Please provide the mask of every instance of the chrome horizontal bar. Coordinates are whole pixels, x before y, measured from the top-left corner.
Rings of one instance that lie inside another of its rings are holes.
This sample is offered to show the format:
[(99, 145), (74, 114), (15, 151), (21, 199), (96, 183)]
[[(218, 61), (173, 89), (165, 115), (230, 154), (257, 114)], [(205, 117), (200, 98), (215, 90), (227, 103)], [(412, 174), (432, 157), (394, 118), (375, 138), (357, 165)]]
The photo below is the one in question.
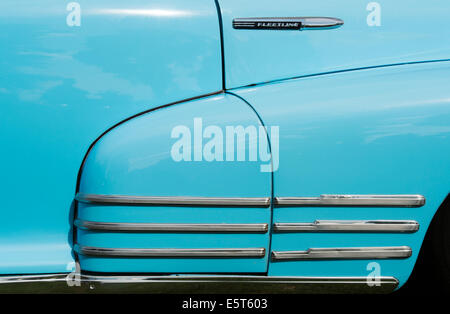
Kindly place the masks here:
[(227, 207), (270, 207), (270, 197), (251, 197), (247, 198), (243, 197), (199, 197), (177, 196), (172, 197), (148, 196), (111, 195), (89, 194), (78, 193), (75, 198), (78, 202), (86, 203), (108, 205), (129, 205), (152, 206), (195, 206), (218, 207), (222, 206)]
[(322, 195), (319, 197), (276, 197), (274, 201), (274, 206), (289, 206), (298, 207), (323, 206), (326, 207), (343, 206), (372, 207), (422, 207), (425, 203), (425, 198), (421, 195)]
[[(75, 198), (79, 202), (86, 203), (108, 205), (127, 205), (150, 206), (188, 206), (225, 207), (229, 206), (236, 207), (270, 207), (270, 197), (252, 198), (232, 198), (210, 197), (181, 197), (177, 196), (173, 197), (141, 196), (88, 194), (78, 193)], [(275, 197), (274, 201), (274, 205), (278, 207), (289, 206), (299, 207), (304, 206), (330, 206), (328, 207), (341, 206), (376, 207), (419, 207), (425, 205), (425, 198), (421, 195), (322, 195), (319, 197)]]
[(180, 224), (176, 223), (118, 223), (98, 222), (88, 221), (77, 219), (75, 222), (75, 226), (82, 229), (101, 231), (124, 232), (175, 232), (188, 233), (192, 232), (205, 233), (266, 233), (268, 230), (268, 224), (264, 223), (246, 224), (230, 224), (226, 223), (218, 224), (190, 224), (186, 223)]
[(419, 228), (419, 223), (411, 220), (332, 220), (317, 220), (312, 223), (275, 223), (273, 226), (273, 232), (351, 232), (398, 233), (411, 233), (416, 232)]
[(149, 249), (145, 248), (105, 248), (82, 246), (77, 244), (75, 247), (75, 251), (81, 255), (103, 257), (146, 257), (150, 258), (155, 257), (178, 258), (261, 258), (265, 256), (265, 248), (221, 248), (189, 249), (167, 248), (153, 248)]
[(394, 290), (398, 285), (398, 280), (393, 277), (378, 277), (380, 285), (369, 286), (366, 277), (284, 277), (236, 275), (175, 275), (159, 276), (127, 275), (103, 276), (71, 273), (61, 274), (0, 276), (0, 293), (100, 293), (104, 292), (113, 293), (215, 293), (300, 293), (388, 293)]
[(406, 246), (401, 246), (397, 247), (355, 247), (333, 248), (311, 248), (305, 251), (272, 251), (272, 260), (277, 261), (302, 260), (325, 260), (329, 259), (331, 260), (354, 259), (392, 259), (407, 258), (412, 255), (412, 251), (410, 247)]

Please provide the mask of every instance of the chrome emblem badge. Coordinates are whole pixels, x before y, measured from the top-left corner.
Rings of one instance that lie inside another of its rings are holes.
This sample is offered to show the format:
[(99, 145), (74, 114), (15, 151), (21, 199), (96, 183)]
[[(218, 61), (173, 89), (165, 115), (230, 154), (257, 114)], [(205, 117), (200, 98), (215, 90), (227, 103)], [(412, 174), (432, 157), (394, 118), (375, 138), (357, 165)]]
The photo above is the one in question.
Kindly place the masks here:
[(295, 30), (319, 28), (319, 29), (324, 28), (326, 29), (339, 27), (345, 23), (341, 19), (325, 17), (269, 17), (267, 18), (259, 17), (257, 18), (234, 18), (232, 24), (234, 29), (244, 29), (267, 30)]

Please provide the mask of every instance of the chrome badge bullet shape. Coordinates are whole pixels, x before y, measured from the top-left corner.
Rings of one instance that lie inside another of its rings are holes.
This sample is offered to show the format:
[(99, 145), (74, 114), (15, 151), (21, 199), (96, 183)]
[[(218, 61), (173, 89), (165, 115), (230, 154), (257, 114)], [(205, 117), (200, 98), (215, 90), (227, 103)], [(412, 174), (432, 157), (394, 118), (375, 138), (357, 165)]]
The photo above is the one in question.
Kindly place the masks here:
[(255, 18), (239, 18), (233, 19), (233, 28), (238, 29), (272, 30), (291, 30), (314, 29), (327, 29), (339, 27), (344, 24), (343, 20), (337, 18), (325, 17), (259, 17)]

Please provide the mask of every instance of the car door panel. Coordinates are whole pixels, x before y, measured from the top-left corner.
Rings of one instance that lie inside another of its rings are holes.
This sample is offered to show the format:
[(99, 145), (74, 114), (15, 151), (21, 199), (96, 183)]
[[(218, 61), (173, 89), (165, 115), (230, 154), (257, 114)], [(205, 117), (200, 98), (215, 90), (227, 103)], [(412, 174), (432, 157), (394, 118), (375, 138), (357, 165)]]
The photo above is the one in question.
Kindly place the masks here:
[[(0, 114), (2, 118), (0, 125), (0, 144), (4, 153), (0, 157), (1, 170), (3, 177), (0, 186), (3, 202), (0, 214), (0, 274), (70, 272), (74, 263), (72, 251), (72, 218), (78, 173), (84, 157), (91, 144), (104, 132), (121, 121), (149, 109), (176, 101), (216, 92), (222, 88), (221, 75), (220, 30), (215, 4), (211, 1), (188, 2), (179, 0), (147, 1), (135, 0), (125, 1), (62, 1), (46, 0), (10, 1), (2, 0), (0, 4)], [(73, 18), (78, 11), (80, 20), (78, 24)]]
[[(290, 0), (272, 1), (267, 0), (255, 1), (220, 0), (223, 24), (224, 50), (227, 88), (231, 88), (286, 78), (341, 70), (400, 63), (442, 59), (448, 59), (450, 55), (450, 44), (446, 39), (450, 34), (446, 23), (450, 8), (445, 0), (438, 1), (430, 5), (418, 0), (410, 1), (396, 1), (382, 0), (375, 2), (363, 0), (354, 0), (342, 2), (333, 0), (307, 1)], [(340, 27), (331, 29), (326, 27), (313, 29), (295, 30), (239, 29), (233, 28), (233, 20), (239, 18), (263, 18), (265, 17), (328, 17), (341, 19), (345, 23)]]

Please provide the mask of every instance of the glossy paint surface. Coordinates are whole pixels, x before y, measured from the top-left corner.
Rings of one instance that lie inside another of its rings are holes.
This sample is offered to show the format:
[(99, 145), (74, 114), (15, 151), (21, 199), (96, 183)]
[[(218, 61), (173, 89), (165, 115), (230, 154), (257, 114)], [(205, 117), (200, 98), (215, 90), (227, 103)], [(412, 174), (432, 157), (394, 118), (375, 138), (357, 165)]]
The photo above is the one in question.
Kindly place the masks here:
[[(450, 58), (450, 28), (447, 21), (450, 14), (450, 3), (445, 0), (434, 1), (432, 5), (421, 0), (380, 0), (376, 2), (380, 5), (380, 26), (373, 25), (372, 13), (373, 9), (366, 10), (370, 1), (362, 0), (336, 1), (332, 0), (312, 1), (284, 0), (277, 1), (265, 0), (242, 1), (238, 0), (220, 0), (223, 23), (225, 50), (226, 88), (234, 88), (251, 84), (303, 75), (347, 69), (396, 63)], [(267, 30), (245, 30), (232, 28), (232, 20), (236, 18), (257, 17), (294, 17), (292, 16), (332, 17), (344, 20), (344, 25), (336, 29), (293, 31)]]
[(71, 252), (71, 220), (78, 170), (90, 144), (108, 128), (128, 117), (159, 105), (220, 90), (222, 85), (219, 27), (216, 8), (213, 1), (196, 1), (168, 0), (142, 1), (138, 0), (122, 1), (114, 0), (78, 1), (81, 7), (81, 25), (69, 27), (66, 20), (71, 11), (66, 10), (67, 2), (45, 0), (37, 1), (17, 1), (1, 0), (0, 5), (0, 144), (2, 152), (0, 159), (2, 178), (0, 185), (2, 204), (0, 210), (0, 273), (41, 273), (70, 271), (66, 267), (73, 259)]
[[(83, 168), (80, 192), (90, 194), (145, 196), (247, 197), (271, 197), (271, 173), (259, 171), (262, 162), (245, 160), (241, 161), (193, 161), (195, 150), (191, 150), (191, 161), (175, 161), (171, 155), (172, 147), (179, 139), (170, 137), (173, 129), (182, 126), (190, 130), (191, 142), (209, 126), (214, 126), (225, 132), (227, 126), (260, 126), (259, 119), (252, 109), (236, 96), (220, 95), (163, 108), (130, 120), (107, 133), (92, 149)], [(103, 206), (79, 204), (79, 218), (92, 221), (108, 222), (173, 223), (266, 223), (270, 225), (271, 207), (261, 208), (142, 206)], [(229, 234), (198, 233), (194, 234), (172, 233), (109, 233), (78, 230), (78, 241), (79, 245), (112, 248), (264, 248), (268, 250), (270, 233), (260, 234), (239, 233)], [(109, 272), (207, 273), (236, 272), (267, 272), (267, 252), (264, 258), (193, 259), (179, 258), (96, 258), (79, 255), (82, 270)], [(235, 157), (241, 152), (249, 155), (249, 145), (239, 146), (235, 140)], [(194, 118), (202, 118), (203, 131), (194, 133)], [(203, 145), (210, 141), (204, 138)]]
[[(409, 245), (413, 251), (412, 257), (404, 260), (376, 260), (381, 266), (381, 275), (397, 277), (402, 285), (412, 270), (428, 226), (436, 210), (449, 192), (450, 182), (450, 78), (450, 62), (433, 63), (399, 66), (309, 77), (251, 88), (241, 89), (234, 91), (251, 103), (258, 112), (266, 126), (280, 125), (280, 167), (274, 174), (274, 196), (318, 196), (322, 194), (423, 194), (427, 200), (425, 206), (418, 208), (274, 208), (274, 222), (312, 222), (317, 219), (327, 220), (338, 219), (412, 219), (420, 222), (420, 230), (413, 234), (321, 234), (307, 233), (273, 234), (272, 250), (304, 250), (314, 247), (386, 246)], [(364, 276), (370, 273), (366, 268), (370, 261), (311, 261), (270, 263), (268, 275), (306, 275)]]
[[(261, 122), (249, 106), (234, 96), (222, 95), (172, 106), (137, 117), (114, 129), (101, 139), (91, 152), (83, 172), (80, 191), (87, 193), (162, 196), (269, 197), (274, 188), (274, 196), (318, 196), (322, 194), (423, 194), (427, 204), (420, 208), (273, 208), (273, 222), (311, 222), (318, 220), (408, 219), (420, 222), (419, 232), (410, 234), (273, 234), (271, 250), (306, 250), (313, 247), (410, 246), (414, 256), (404, 260), (377, 260), (382, 276), (395, 276), (403, 285), (411, 272), (427, 228), (437, 208), (449, 192), (450, 174), (450, 67), (449, 62), (436, 62), (321, 75), (233, 90), (253, 105), (266, 126), (280, 126), (280, 163), (272, 185), (270, 173), (260, 173), (260, 162), (176, 162), (169, 156), (173, 141), (169, 134), (176, 125), (192, 126), (193, 119), (200, 116), (206, 125), (251, 125), (258, 126)], [(175, 101), (217, 91), (222, 88), (219, 24), (214, 1), (113, 0), (81, 1), (81, 26), (68, 26), (66, 4), (55, 1), (4, 1), (0, 3), (0, 98), (1, 194), (3, 201), (0, 211), (0, 274), (13, 274), (68, 272), (74, 259), (71, 227), (78, 170), (90, 144), (111, 126), (140, 112)], [(421, 1), (378, 1), (381, 5), (381, 26), (367, 26), (367, 1), (353, 0), (344, 5), (330, 0), (318, 2), (286, 0), (276, 2), (221, 0), (225, 47), (226, 87), (230, 88), (305, 75), (366, 67), (449, 58), (448, 2), (441, 0), (431, 5)], [(367, 276), (369, 261), (330, 261), (268, 262), (270, 234), (142, 234), (93, 232), (79, 230), (77, 239), (80, 244), (99, 247), (266, 248), (266, 257), (257, 259), (124, 259), (79, 257), (83, 270), (110, 272), (217, 273), (264, 273), (275, 276)], [(78, 217), (86, 220), (109, 222), (209, 223), (271, 223), (271, 208), (228, 208), (95, 206), (79, 204)], [(339, 29), (294, 32), (233, 30), (230, 23), (234, 17), (297, 16), (329, 16), (344, 19), (345, 25)]]

